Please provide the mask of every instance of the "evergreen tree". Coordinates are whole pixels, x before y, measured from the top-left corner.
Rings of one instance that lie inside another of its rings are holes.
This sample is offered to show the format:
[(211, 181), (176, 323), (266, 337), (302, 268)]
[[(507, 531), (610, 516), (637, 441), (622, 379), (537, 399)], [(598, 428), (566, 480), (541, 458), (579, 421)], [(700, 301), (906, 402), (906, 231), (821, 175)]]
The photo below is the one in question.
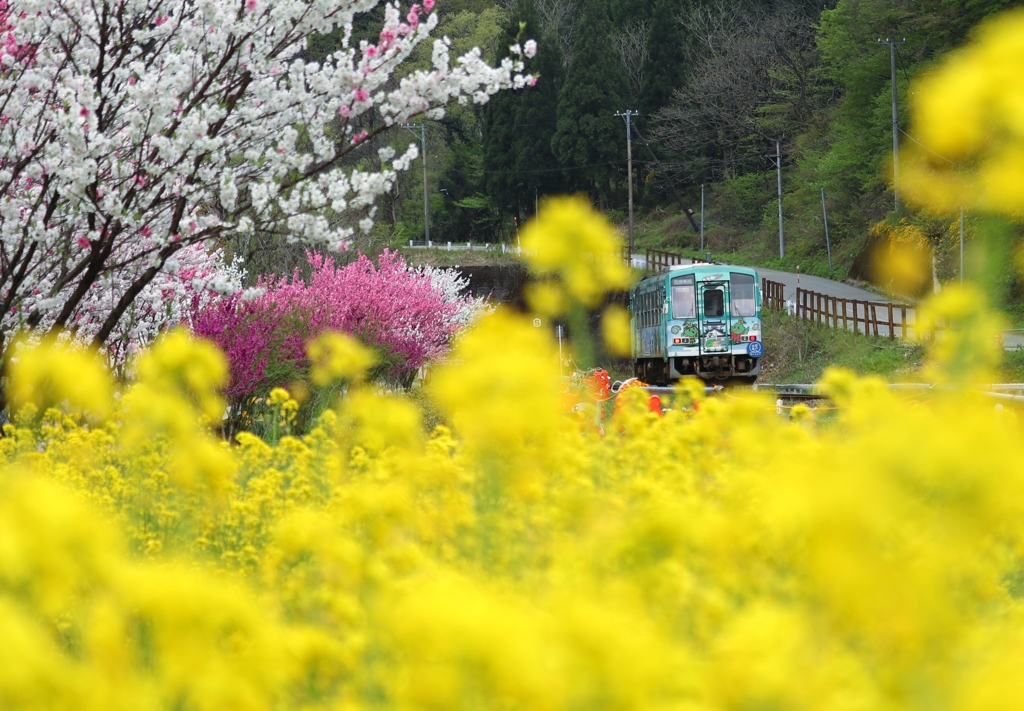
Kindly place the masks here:
[(656, 0), (608, 0), (609, 17), (614, 27), (622, 27), (632, 23), (637, 23), (649, 20), (653, 15)]
[[(483, 110), (483, 153), (484, 185), (491, 202), (502, 212), (518, 216), (518, 204), (521, 190), (515, 170), (515, 157), (516, 115), (519, 102), (518, 92), (507, 91), (496, 94)], [(497, 41), (497, 53), (501, 54), (517, 41), (520, 29), (517, 13), (513, 13)]]
[(557, 128), (551, 144), (555, 154), (567, 171), (567, 186), (574, 190), (585, 191), (603, 202), (609, 197), (614, 182), (625, 176), (625, 132), (622, 120), (614, 115), (625, 108), (628, 95), (627, 79), (620, 61), (609, 49), (611, 26), (604, 0), (584, 0), (581, 19), (573, 49), (573, 56), (559, 98)]
[(638, 109), (641, 113), (638, 122), (642, 128), (647, 126), (651, 117), (668, 104), (674, 91), (684, 85), (686, 73), (685, 45), (688, 40), (681, 24), (677, 19), (681, 10), (690, 7), (690, 0), (656, 0), (653, 10), (647, 60), (645, 65)]
[[(539, 77), (536, 85), (517, 93), (518, 104), (515, 124), (516, 134), (513, 142), (514, 166), (518, 179), (520, 205), (526, 208), (524, 214), (534, 213), (536, 200), (541, 196), (567, 192), (567, 187), (552, 147), (552, 140), (556, 130), (559, 93), (564, 81), (564, 70), (556, 39), (548, 33), (538, 38), (538, 52), (530, 71)], [(527, 36), (535, 36), (531, 29), (540, 30), (533, 0), (520, 0), (518, 4), (523, 13)]]
[(520, 221), (534, 212), (535, 199), (541, 195), (565, 191), (558, 163), (550, 146), (556, 126), (558, 95), (564, 73), (556, 40), (549, 35), (539, 36), (540, 24), (533, 0), (519, 0), (514, 8), (500, 40), (499, 49), (525, 38), (534, 38), (538, 45), (537, 55), (530, 65), (530, 71), (539, 77), (537, 85), (513, 92), (504, 92), (498, 101), (487, 104), (484, 117), (484, 153), (485, 185), (489, 198), (503, 213), (513, 215)]

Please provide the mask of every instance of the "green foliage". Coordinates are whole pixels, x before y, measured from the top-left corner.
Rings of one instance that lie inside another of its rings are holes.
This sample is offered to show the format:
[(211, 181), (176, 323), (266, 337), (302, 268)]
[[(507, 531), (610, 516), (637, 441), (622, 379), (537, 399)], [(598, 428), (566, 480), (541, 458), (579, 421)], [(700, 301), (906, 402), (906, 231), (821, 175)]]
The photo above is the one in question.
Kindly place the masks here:
[(1009, 383), (1011, 382), (1020, 383), (1024, 382), (1024, 350), (1015, 350), (1006, 352), (1001, 372), (1001, 381)]
[(584, 0), (580, 25), (584, 30), (577, 33), (572, 59), (559, 97), (557, 127), (552, 143), (555, 155), (570, 172), (568, 186), (574, 190), (584, 191), (603, 200), (608, 198), (614, 181), (623, 178), (623, 120), (614, 115), (616, 111), (627, 109), (624, 102), (628, 96), (627, 81), (623, 67), (609, 50), (611, 26), (603, 0)]
[(767, 382), (790, 383), (813, 383), (818, 381), (825, 368), (832, 366), (844, 367), (860, 374), (872, 374), (898, 381), (913, 381), (924, 360), (924, 346), (915, 343), (864, 336), (789, 316), (782, 312), (766, 310), (764, 320), (765, 358), (761, 380)]
[(487, 192), (502, 217), (514, 216), (522, 222), (534, 212), (535, 205), (541, 196), (566, 192), (559, 164), (552, 150), (552, 139), (554, 135), (559, 93), (564, 73), (556, 43), (549, 35), (539, 34), (540, 22), (532, 0), (520, 0), (509, 15), (498, 43), (499, 49), (526, 38), (533, 38), (538, 44), (537, 56), (530, 64), (530, 71), (540, 78), (535, 86), (493, 97), (485, 108), (483, 162), (486, 173), (484, 182)]
[(768, 206), (778, 204), (774, 199), (776, 192), (772, 187), (774, 174), (762, 173), (749, 173), (723, 181), (715, 186), (716, 205), (717, 211), (721, 214), (731, 215), (734, 220), (745, 227), (755, 227), (760, 224)]
[(690, 40), (679, 22), (669, 19), (680, 13), (680, 4), (685, 10), (690, 4), (689, 0), (656, 0), (650, 16), (651, 24), (647, 61), (645, 65), (639, 105), (640, 116), (637, 120), (641, 127), (645, 127), (652, 116), (668, 104), (675, 90), (684, 85), (687, 68), (684, 51), (685, 44)]

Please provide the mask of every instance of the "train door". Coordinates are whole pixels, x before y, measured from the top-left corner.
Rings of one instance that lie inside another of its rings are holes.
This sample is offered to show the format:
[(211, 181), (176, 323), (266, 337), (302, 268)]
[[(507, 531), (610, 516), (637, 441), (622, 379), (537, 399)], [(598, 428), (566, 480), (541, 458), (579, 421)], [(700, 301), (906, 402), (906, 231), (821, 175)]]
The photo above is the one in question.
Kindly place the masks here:
[(700, 333), (700, 339), (699, 343), (702, 354), (725, 353), (730, 352), (728, 302), (729, 285), (727, 281), (709, 281), (699, 283)]

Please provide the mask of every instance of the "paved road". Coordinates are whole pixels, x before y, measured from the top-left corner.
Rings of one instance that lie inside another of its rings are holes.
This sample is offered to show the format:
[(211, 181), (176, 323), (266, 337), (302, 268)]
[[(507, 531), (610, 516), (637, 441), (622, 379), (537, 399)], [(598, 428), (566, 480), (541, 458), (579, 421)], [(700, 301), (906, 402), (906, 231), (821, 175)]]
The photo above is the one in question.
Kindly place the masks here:
[(889, 302), (893, 300), (880, 296), (873, 292), (849, 284), (811, 275), (785, 272), (762, 268), (757, 268), (758, 274), (763, 278), (782, 283), (784, 287), (784, 296), (787, 301), (795, 301), (797, 287), (841, 298), (852, 300), (883, 302)]

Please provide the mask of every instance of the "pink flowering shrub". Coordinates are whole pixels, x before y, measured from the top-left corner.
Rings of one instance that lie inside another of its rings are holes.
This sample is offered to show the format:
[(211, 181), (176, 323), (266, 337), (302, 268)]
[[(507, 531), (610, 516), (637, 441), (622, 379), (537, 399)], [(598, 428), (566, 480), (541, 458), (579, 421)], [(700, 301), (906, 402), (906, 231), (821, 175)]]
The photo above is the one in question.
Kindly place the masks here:
[(305, 351), (307, 341), (329, 330), (349, 333), (378, 352), (379, 362), (371, 376), (391, 382), (407, 384), (420, 366), (444, 353), (456, 331), (464, 325), (467, 305), (476, 301), (438, 288), (436, 276), (409, 268), (399, 254), (385, 250), (376, 263), (363, 254), (353, 263), (340, 267), (324, 255), (309, 253), (308, 258), (313, 270), (307, 283), (297, 273), (290, 279), (268, 278), (259, 280), (262, 293), (248, 300), (239, 295), (226, 296), (194, 309), (190, 322), (194, 334), (214, 341), (229, 357), (231, 377), (227, 396), (236, 406), (296, 380), (305, 381), (309, 366)]

